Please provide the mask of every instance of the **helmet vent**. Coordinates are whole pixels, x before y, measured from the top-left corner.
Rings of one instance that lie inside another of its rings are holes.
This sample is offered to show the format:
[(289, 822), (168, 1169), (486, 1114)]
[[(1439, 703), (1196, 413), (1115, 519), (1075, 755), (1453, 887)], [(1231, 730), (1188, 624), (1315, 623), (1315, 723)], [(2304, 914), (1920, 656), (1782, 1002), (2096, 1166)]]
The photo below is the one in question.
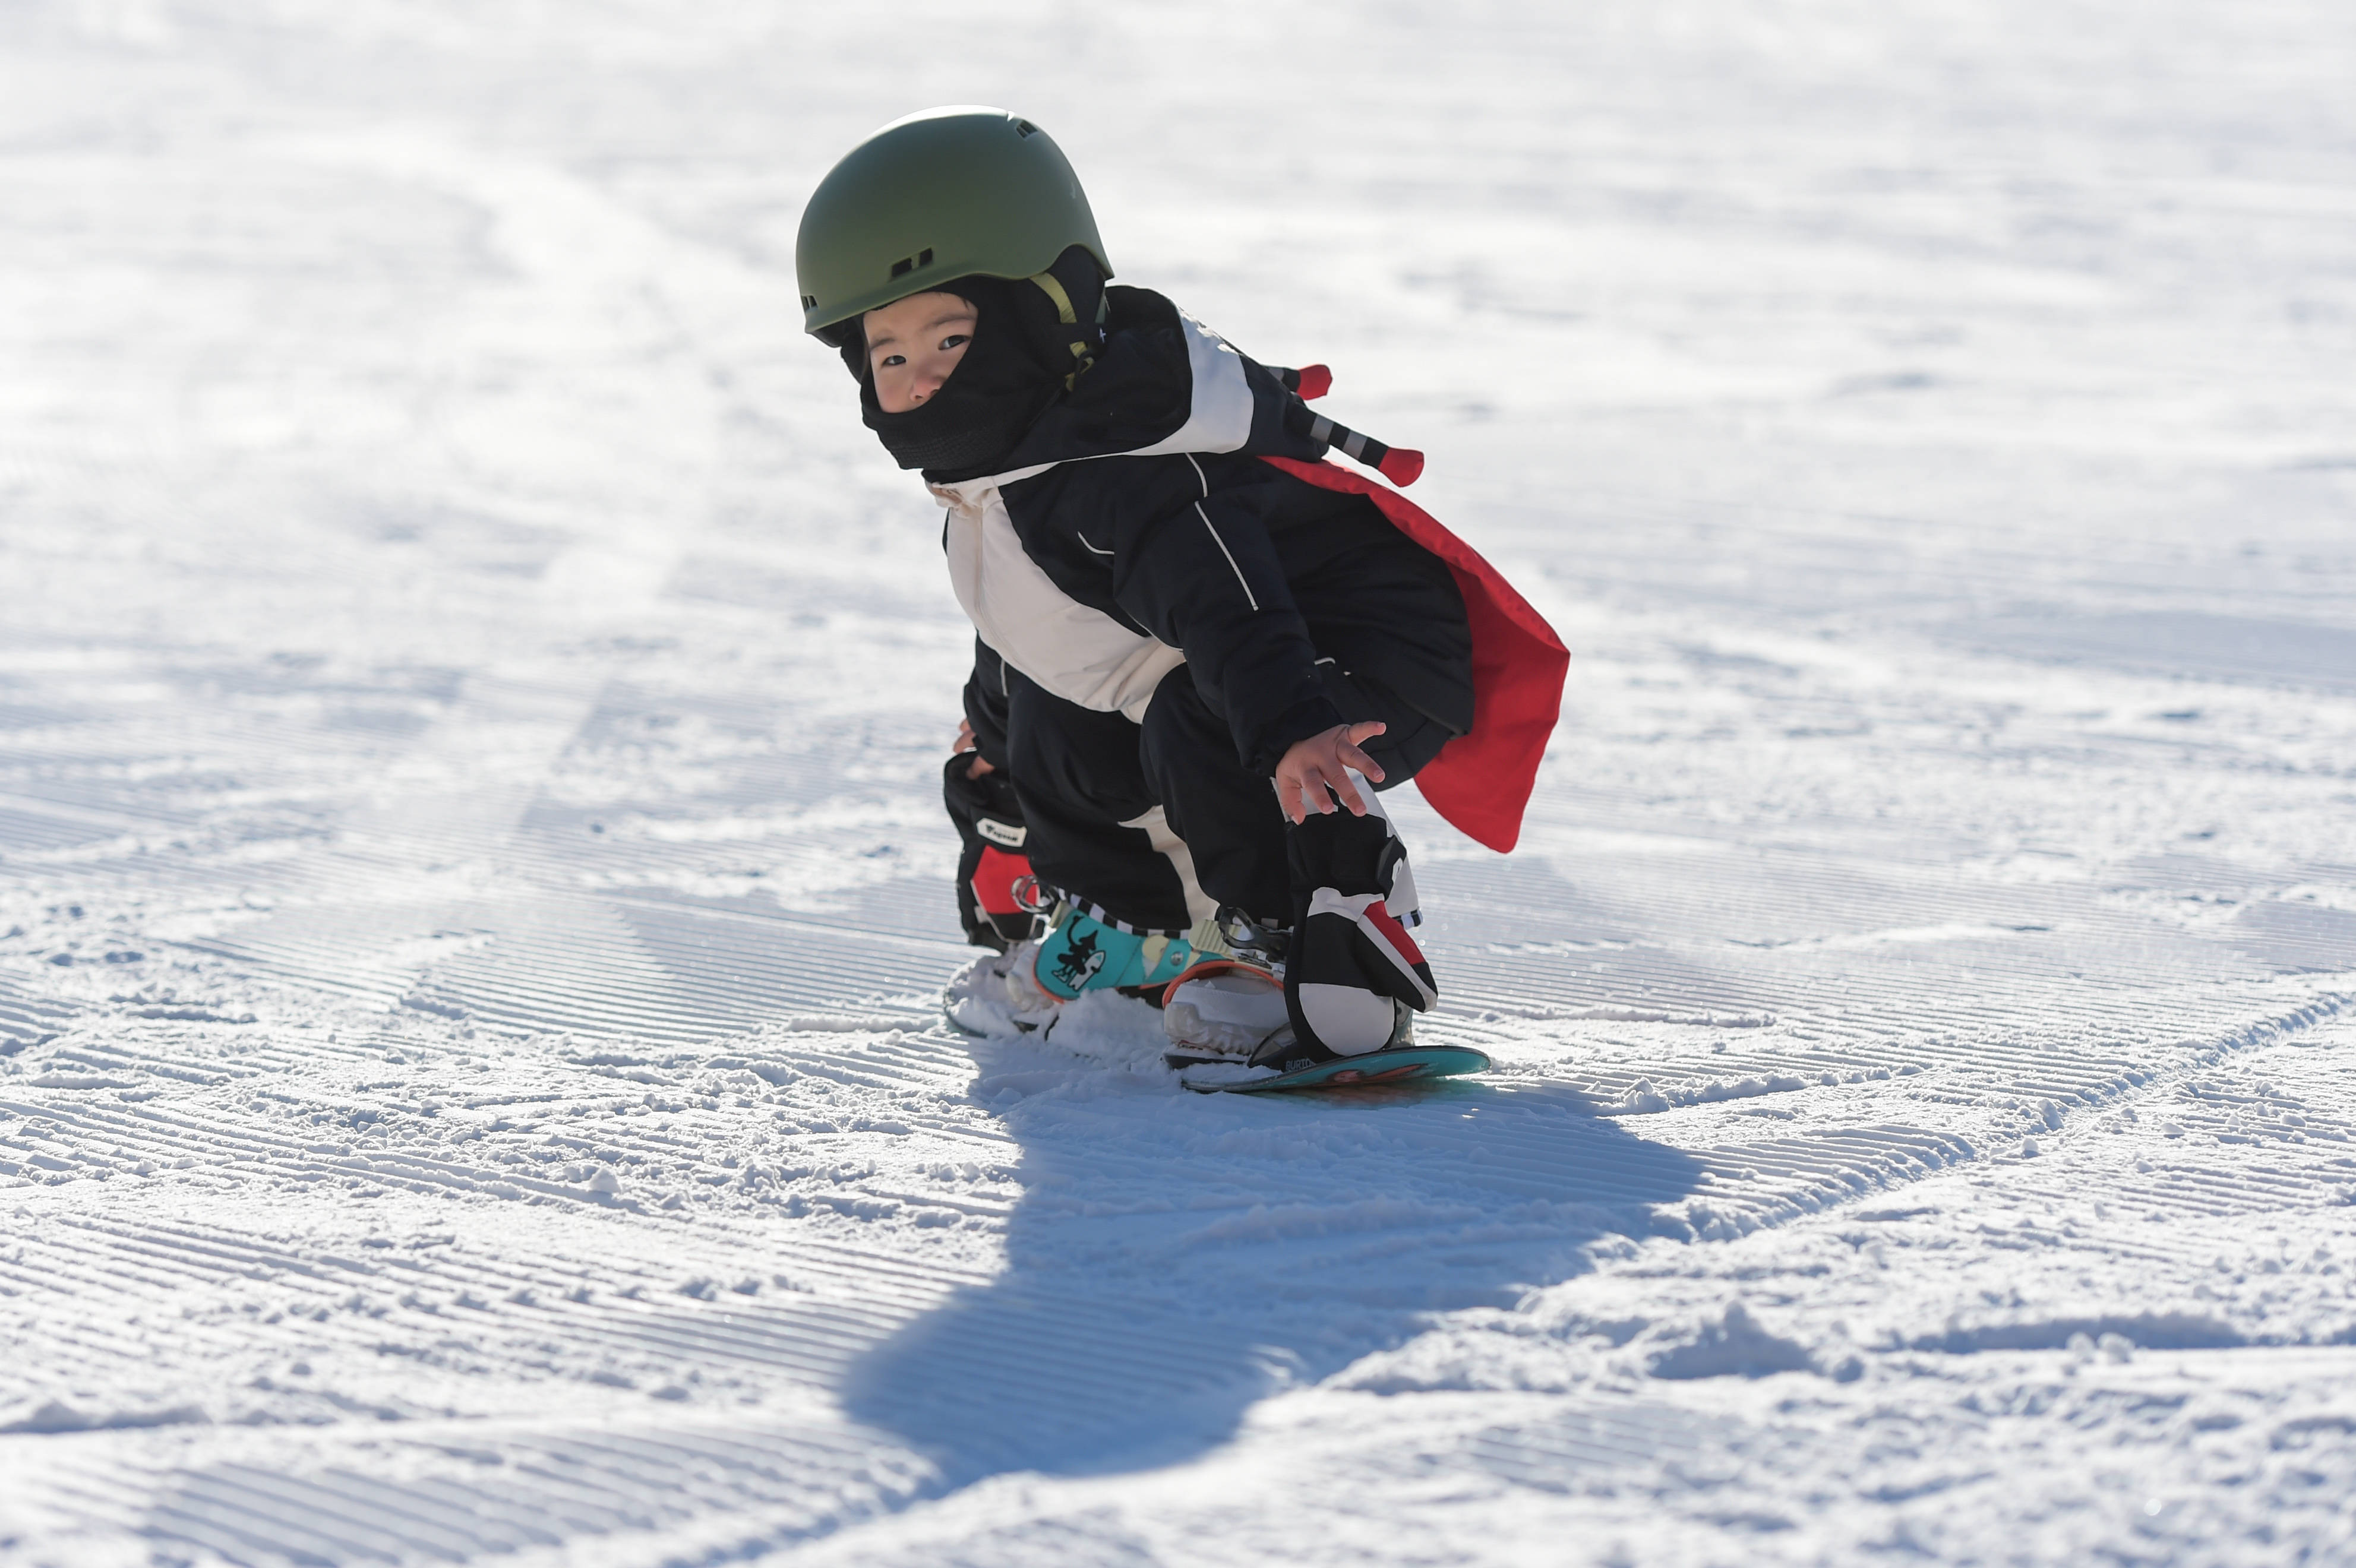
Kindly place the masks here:
[(804, 293), (801, 297), (803, 308), (807, 310), (816, 310), (818, 302), (815, 296)]
[(908, 258), (904, 258), (893, 263), (890, 275), (895, 279), (916, 270), (931, 265), (934, 260), (934, 251), (929, 247)]
[(1026, 120), (1017, 120), (1014, 126), (1020, 137), (1025, 139), (1039, 133), (1039, 128)]

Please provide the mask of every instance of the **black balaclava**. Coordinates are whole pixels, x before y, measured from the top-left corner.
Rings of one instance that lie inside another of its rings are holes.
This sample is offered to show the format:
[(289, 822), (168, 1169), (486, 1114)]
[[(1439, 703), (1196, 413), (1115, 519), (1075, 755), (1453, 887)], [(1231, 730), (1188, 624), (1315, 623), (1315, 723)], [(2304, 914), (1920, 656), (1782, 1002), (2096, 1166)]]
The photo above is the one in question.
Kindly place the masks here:
[(846, 364), (860, 380), (862, 417), (900, 466), (950, 480), (994, 472), (1050, 405), (1065, 393), (1101, 345), (1103, 329), (1097, 320), (1103, 287), (1102, 276), (1084, 249), (1073, 247), (1050, 270), (1072, 305), (1076, 323), (1064, 323), (1060, 303), (1034, 280), (967, 277), (938, 288), (972, 302), (978, 314), (972, 341), (950, 376), (932, 396), (905, 413), (885, 413), (877, 402), (862, 335), (854, 320), (840, 347)]

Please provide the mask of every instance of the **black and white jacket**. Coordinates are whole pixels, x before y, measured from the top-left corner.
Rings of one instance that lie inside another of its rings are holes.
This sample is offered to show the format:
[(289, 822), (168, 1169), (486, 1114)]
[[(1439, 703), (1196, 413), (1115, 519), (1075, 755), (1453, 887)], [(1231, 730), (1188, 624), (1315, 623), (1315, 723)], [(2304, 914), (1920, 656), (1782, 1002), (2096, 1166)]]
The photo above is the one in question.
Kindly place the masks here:
[[(1002, 471), (974, 478), (926, 477), (948, 511), (943, 539), (954, 589), (988, 651), (1048, 691), (1083, 707), (1141, 720), (1158, 684), (1183, 663), (1209, 706), (1227, 718), (1242, 766), (1268, 773), (1290, 744), (1343, 721), (1321, 687), (1315, 666), (1330, 658), (1461, 735), (1472, 726), (1465, 604), (1446, 566), (1389, 523), (1365, 497), (1313, 485), (1259, 459), (1322, 459), (1326, 444), (1296, 429), (1298, 406), (1282, 374), (1255, 363), (1155, 293), (1113, 287), (1106, 343), (1095, 364), (1017, 444)], [(989, 751), (990, 715), (973, 714)]]

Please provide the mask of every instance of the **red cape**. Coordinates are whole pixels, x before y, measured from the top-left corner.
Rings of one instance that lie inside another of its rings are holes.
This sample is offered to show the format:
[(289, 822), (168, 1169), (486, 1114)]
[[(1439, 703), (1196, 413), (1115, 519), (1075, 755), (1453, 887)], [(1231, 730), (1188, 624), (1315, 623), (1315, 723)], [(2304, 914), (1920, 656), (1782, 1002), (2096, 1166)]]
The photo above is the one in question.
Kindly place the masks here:
[(1366, 496), (1397, 528), (1448, 565), (1464, 598), (1472, 636), (1475, 712), (1473, 730), (1452, 740), (1415, 777), (1420, 791), (1442, 816), (1476, 841), (1501, 853), (1514, 848), (1548, 737), (1557, 720), (1569, 655), (1553, 630), (1491, 564), (1422, 509), (1388, 487), (1328, 463), (1314, 464), (1270, 456), (1262, 461), (1321, 488)]

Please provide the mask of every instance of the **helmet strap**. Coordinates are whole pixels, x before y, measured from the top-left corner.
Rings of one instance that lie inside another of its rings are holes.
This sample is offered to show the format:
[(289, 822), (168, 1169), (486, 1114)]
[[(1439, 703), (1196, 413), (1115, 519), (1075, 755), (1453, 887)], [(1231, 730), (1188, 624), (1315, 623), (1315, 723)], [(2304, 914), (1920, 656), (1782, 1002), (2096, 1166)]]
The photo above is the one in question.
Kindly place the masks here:
[[(1044, 293), (1055, 307), (1059, 324), (1076, 329), (1067, 346), (1077, 364), (1064, 379), (1066, 389), (1071, 390), (1079, 377), (1093, 366), (1095, 357), (1087, 339), (1092, 334), (1080, 332), (1077, 314), (1070, 293), (1051, 271), (1033, 274), (1029, 280)], [(1099, 324), (1105, 312), (1099, 307)]]

